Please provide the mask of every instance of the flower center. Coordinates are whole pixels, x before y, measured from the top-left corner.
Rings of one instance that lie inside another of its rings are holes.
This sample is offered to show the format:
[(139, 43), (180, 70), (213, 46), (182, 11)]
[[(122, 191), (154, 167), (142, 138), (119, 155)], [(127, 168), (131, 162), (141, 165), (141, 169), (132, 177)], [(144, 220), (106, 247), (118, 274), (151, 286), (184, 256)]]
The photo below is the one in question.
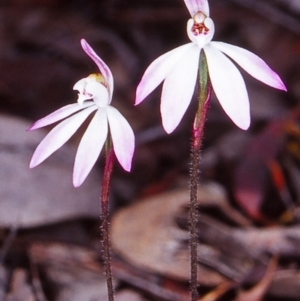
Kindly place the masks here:
[(207, 16), (203, 13), (199, 11), (194, 16), (194, 17), (189, 19), (187, 25), (187, 33), (190, 40), (198, 46), (202, 48), (206, 45), (212, 40), (214, 33), (215, 29), (213, 20), (209, 17)]
[[(87, 83), (94, 82), (95, 82), (102, 84), (107, 90), (107, 86), (104, 78), (102, 74), (100, 73), (92, 73), (94, 74), (90, 74), (87, 78)], [(90, 90), (90, 85), (88, 85), (86, 84), (83, 89), (82, 94), (89, 97), (89, 98), (93, 98), (95, 94), (87, 91)]]
[(80, 80), (74, 85), (73, 89), (79, 91), (78, 96), (78, 103), (81, 104), (85, 101), (88, 100), (92, 100), (99, 106), (104, 106), (108, 105), (110, 101), (108, 91), (108, 85), (104, 77), (104, 76), (99, 73), (93, 73), (95, 74), (91, 74), (87, 77)]
[(194, 22), (193, 26), (192, 26), (191, 30), (195, 36), (201, 35), (202, 34), (207, 35), (209, 31), (209, 29), (205, 24), (205, 20), (207, 17), (206, 15), (201, 12), (197, 12), (193, 18)]

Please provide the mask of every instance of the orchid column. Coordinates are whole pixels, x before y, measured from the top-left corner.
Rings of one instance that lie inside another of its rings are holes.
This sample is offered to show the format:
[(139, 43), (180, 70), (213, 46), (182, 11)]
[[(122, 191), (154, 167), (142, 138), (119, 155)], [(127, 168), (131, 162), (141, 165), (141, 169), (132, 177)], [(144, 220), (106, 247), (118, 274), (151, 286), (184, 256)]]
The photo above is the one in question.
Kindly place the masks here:
[(167, 133), (172, 133), (179, 124), (191, 101), (197, 81), (199, 83), (198, 108), (193, 126), (193, 130), (191, 179), (190, 209), (191, 253), (191, 297), (192, 301), (197, 301), (197, 243), (196, 226), (197, 216), (195, 207), (197, 198), (198, 170), (200, 158), (199, 154), (202, 141), (204, 124), (210, 99), (211, 90), (213, 89), (217, 98), (225, 112), (236, 125), (245, 131), (250, 125), (250, 114), (248, 94), (245, 84), (240, 72), (229, 58), (233, 60), (254, 78), (276, 89), (286, 90), (285, 86), (277, 74), (259, 57), (245, 49), (222, 42), (211, 42), (215, 30), (213, 21), (209, 16), (209, 6), (207, 0), (184, 0), (191, 17), (187, 23), (187, 33), (191, 42), (168, 52), (152, 62), (145, 72), (137, 88), (136, 97), (136, 104), (140, 103), (163, 81), (161, 101), (161, 113), (163, 126)]
[(76, 154), (73, 173), (73, 185), (78, 188), (84, 181), (97, 161), (103, 147), (105, 145), (106, 160), (104, 170), (101, 195), (102, 215), (102, 224), (101, 228), (103, 236), (104, 262), (106, 274), (109, 301), (113, 301), (114, 297), (110, 261), (110, 245), (108, 227), (108, 209), (109, 191), (112, 169), (115, 156), (125, 171), (130, 171), (132, 159), (134, 151), (134, 134), (128, 122), (115, 108), (110, 105), (112, 99), (114, 84), (112, 73), (109, 68), (94, 51), (84, 39), (81, 39), (81, 46), (86, 53), (95, 63), (98, 66), (100, 73), (92, 74), (87, 77), (80, 80), (74, 85), (73, 89), (79, 91), (77, 103), (68, 105), (61, 108), (49, 115), (35, 122), (29, 130), (33, 130), (61, 121), (59, 124), (54, 127), (40, 143), (34, 153), (30, 163), (30, 169), (41, 163), (64, 144), (77, 130), (90, 115), (94, 114), (81, 140)]

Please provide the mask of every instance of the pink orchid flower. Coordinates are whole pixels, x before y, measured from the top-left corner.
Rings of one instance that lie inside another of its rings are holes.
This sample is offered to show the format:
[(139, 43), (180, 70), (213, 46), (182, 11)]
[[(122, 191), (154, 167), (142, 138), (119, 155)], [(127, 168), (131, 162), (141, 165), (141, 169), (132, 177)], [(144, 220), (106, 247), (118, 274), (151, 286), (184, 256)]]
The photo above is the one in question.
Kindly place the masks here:
[(77, 130), (87, 118), (90, 114), (95, 113), (85, 132), (81, 140), (76, 154), (73, 175), (73, 184), (76, 188), (82, 184), (96, 162), (106, 140), (109, 131), (112, 138), (113, 146), (116, 157), (121, 165), (126, 171), (130, 171), (134, 148), (134, 134), (132, 129), (126, 119), (114, 107), (110, 106), (114, 85), (112, 73), (109, 68), (93, 50), (86, 41), (82, 38), (81, 45), (86, 54), (97, 64), (101, 74), (93, 74), (85, 78), (80, 80), (74, 85), (73, 89), (79, 91), (77, 103), (68, 105), (61, 108), (49, 115), (35, 122), (28, 130), (33, 130), (61, 121), (58, 125), (56, 125), (40, 143), (34, 153), (30, 163), (30, 168), (37, 166), (63, 145)]
[(274, 88), (286, 91), (286, 87), (276, 73), (260, 58), (249, 51), (242, 48), (221, 42), (211, 42), (215, 30), (213, 21), (209, 16), (209, 8), (207, 0), (185, 0), (186, 5), (192, 18), (187, 21), (187, 33), (192, 43), (186, 44), (168, 52), (152, 62), (145, 72), (137, 88), (135, 105), (139, 104), (163, 81), (161, 101), (161, 111), (163, 126), (167, 133), (171, 133), (178, 125), (187, 109), (193, 95), (197, 79), (199, 64), (200, 53), (203, 48), (207, 61), (210, 80), (215, 94), (224, 110), (236, 125), (244, 130), (248, 128), (250, 124), (250, 114), (248, 94), (242, 75), (229, 58), (233, 60), (254, 78)]

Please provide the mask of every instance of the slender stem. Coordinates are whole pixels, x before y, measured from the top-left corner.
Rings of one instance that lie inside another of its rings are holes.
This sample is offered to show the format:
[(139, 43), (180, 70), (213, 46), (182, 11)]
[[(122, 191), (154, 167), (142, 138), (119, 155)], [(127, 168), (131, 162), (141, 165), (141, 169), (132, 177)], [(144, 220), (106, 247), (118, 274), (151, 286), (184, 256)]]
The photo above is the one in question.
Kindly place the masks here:
[(106, 160), (105, 164), (103, 177), (102, 182), (101, 201), (102, 213), (101, 217), (102, 223), (100, 228), (102, 233), (103, 255), (103, 260), (105, 269), (107, 285), (108, 295), (108, 300), (113, 301), (114, 297), (113, 282), (111, 268), (111, 251), (109, 235), (109, 207), (108, 203), (109, 199), (109, 193), (110, 183), (113, 165), (114, 159), (114, 151), (111, 145), (110, 139), (109, 138), (106, 144)]
[(200, 159), (200, 153), (199, 149), (195, 149), (193, 146), (195, 142), (194, 137), (192, 143), (191, 155), (191, 159), (190, 182), (190, 217), (189, 215), (190, 221), (190, 247), (191, 269), (191, 281), (190, 285), (191, 293), (191, 300), (196, 301), (198, 296), (197, 285), (197, 245), (198, 241), (196, 229), (196, 226), (198, 218), (197, 207), (196, 208), (197, 198), (198, 174), (199, 172), (197, 165)]
[(211, 85), (209, 79), (207, 64), (204, 52), (201, 50), (199, 64), (199, 86), (198, 107), (193, 126), (192, 136), (191, 153), (190, 187), (190, 242), (191, 273), (191, 301), (197, 301), (198, 297), (197, 282), (197, 274), (198, 264), (197, 247), (198, 243), (197, 230), (198, 213), (197, 206), (197, 192), (199, 177), (200, 154), (202, 143), (204, 126), (208, 109), (209, 107), (211, 92)]

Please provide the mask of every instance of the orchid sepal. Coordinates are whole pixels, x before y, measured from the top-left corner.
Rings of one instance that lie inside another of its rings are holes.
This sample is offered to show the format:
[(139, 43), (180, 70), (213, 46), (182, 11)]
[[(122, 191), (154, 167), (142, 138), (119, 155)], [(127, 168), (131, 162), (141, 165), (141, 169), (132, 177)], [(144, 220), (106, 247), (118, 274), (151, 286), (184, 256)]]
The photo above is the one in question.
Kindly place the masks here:
[(188, 9), (191, 16), (192, 17), (194, 17), (197, 12), (201, 12), (205, 14), (208, 17), (210, 13), (209, 8), (208, 1), (206, 0), (184, 0), (185, 3), (187, 8)]

